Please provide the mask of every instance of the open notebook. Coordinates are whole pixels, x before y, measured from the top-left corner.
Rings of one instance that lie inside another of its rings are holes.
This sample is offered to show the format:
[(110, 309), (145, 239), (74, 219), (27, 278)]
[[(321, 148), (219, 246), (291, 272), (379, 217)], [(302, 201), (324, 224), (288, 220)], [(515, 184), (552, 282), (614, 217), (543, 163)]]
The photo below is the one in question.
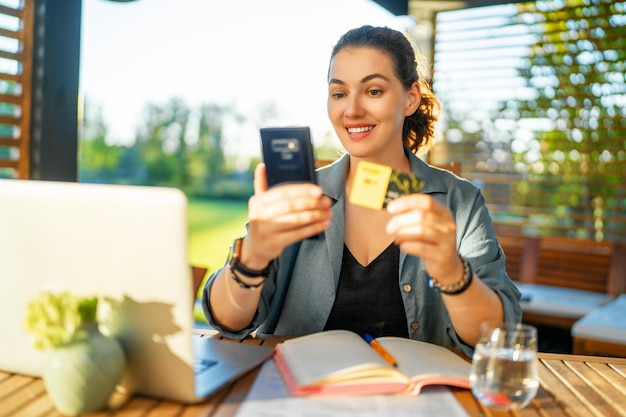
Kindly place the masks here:
[(229, 381), (249, 370), (271, 355), (273, 348), (241, 344), (192, 336), (193, 318), (191, 271), (187, 254), (187, 200), (182, 192), (174, 188), (106, 185), (24, 180), (0, 180), (0, 370), (40, 376), (43, 368), (43, 354), (33, 348), (23, 326), (27, 303), (44, 287), (66, 289), (78, 295), (110, 297), (115, 314), (109, 315), (108, 330), (121, 340), (127, 355), (127, 368), (122, 385), (130, 391), (185, 402), (193, 402), (209, 395)]

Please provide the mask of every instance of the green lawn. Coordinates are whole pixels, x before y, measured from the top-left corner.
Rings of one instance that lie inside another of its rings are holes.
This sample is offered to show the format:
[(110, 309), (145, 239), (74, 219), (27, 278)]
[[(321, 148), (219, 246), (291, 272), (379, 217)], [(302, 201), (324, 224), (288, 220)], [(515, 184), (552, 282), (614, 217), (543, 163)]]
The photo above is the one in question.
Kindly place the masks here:
[[(188, 209), (189, 237), (189, 262), (193, 265), (208, 268), (207, 277), (213, 271), (223, 266), (228, 254), (228, 248), (236, 237), (242, 236), (245, 232), (245, 224), (247, 220), (247, 201), (189, 199)], [(206, 323), (206, 319), (198, 304), (194, 308), (194, 316), (197, 323)]]
[(236, 237), (242, 236), (245, 232), (245, 224), (247, 220), (247, 201), (190, 199), (188, 216), (189, 228), (189, 260), (191, 264), (208, 268), (210, 272), (222, 266), (228, 254), (228, 248)]

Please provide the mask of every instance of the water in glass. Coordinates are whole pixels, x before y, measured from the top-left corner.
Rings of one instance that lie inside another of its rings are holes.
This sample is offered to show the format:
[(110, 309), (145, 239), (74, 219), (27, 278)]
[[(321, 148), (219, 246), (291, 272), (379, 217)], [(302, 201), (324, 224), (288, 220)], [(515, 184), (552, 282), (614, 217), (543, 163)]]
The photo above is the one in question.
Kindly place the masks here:
[(470, 377), (473, 395), (485, 405), (500, 410), (510, 410), (519, 409), (525, 406), (535, 397), (539, 384), (537, 374), (536, 351), (536, 329), (531, 326), (522, 325), (502, 326), (484, 325), (481, 336), (474, 353)]

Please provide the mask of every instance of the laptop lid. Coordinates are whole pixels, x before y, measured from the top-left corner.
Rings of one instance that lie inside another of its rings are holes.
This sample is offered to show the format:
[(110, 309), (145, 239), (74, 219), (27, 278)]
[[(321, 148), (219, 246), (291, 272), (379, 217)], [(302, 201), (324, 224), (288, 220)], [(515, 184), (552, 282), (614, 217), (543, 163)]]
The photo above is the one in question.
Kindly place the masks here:
[(105, 319), (103, 329), (120, 340), (126, 353), (127, 368), (121, 385), (129, 391), (186, 402), (191, 402), (204, 397), (220, 386), (201, 387), (194, 384), (194, 350), (201, 351), (212, 366), (205, 366), (205, 379), (222, 384), (259, 363), (268, 354), (267, 350), (250, 352), (251, 363), (241, 363), (247, 369), (215, 366), (216, 342), (192, 342), (193, 309), (191, 273), (187, 255), (187, 199), (181, 191), (174, 188), (92, 184), (26, 180), (0, 180), (0, 370), (38, 376), (42, 374), (44, 354), (34, 349), (23, 326), (27, 303), (43, 288), (66, 289), (77, 295), (100, 296), (99, 314)]

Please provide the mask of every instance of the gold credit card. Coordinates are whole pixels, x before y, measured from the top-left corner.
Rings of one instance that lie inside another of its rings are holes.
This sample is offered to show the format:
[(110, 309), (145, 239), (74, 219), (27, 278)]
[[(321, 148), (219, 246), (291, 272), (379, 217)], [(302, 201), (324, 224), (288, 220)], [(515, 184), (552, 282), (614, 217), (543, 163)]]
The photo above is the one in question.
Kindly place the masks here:
[(365, 161), (359, 161), (356, 171), (351, 190), (349, 199), (350, 203), (374, 209), (380, 209), (386, 207), (388, 202), (402, 195), (416, 193), (420, 192), (424, 185), (424, 181), (415, 177), (414, 175), (394, 170), (387, 166)]

